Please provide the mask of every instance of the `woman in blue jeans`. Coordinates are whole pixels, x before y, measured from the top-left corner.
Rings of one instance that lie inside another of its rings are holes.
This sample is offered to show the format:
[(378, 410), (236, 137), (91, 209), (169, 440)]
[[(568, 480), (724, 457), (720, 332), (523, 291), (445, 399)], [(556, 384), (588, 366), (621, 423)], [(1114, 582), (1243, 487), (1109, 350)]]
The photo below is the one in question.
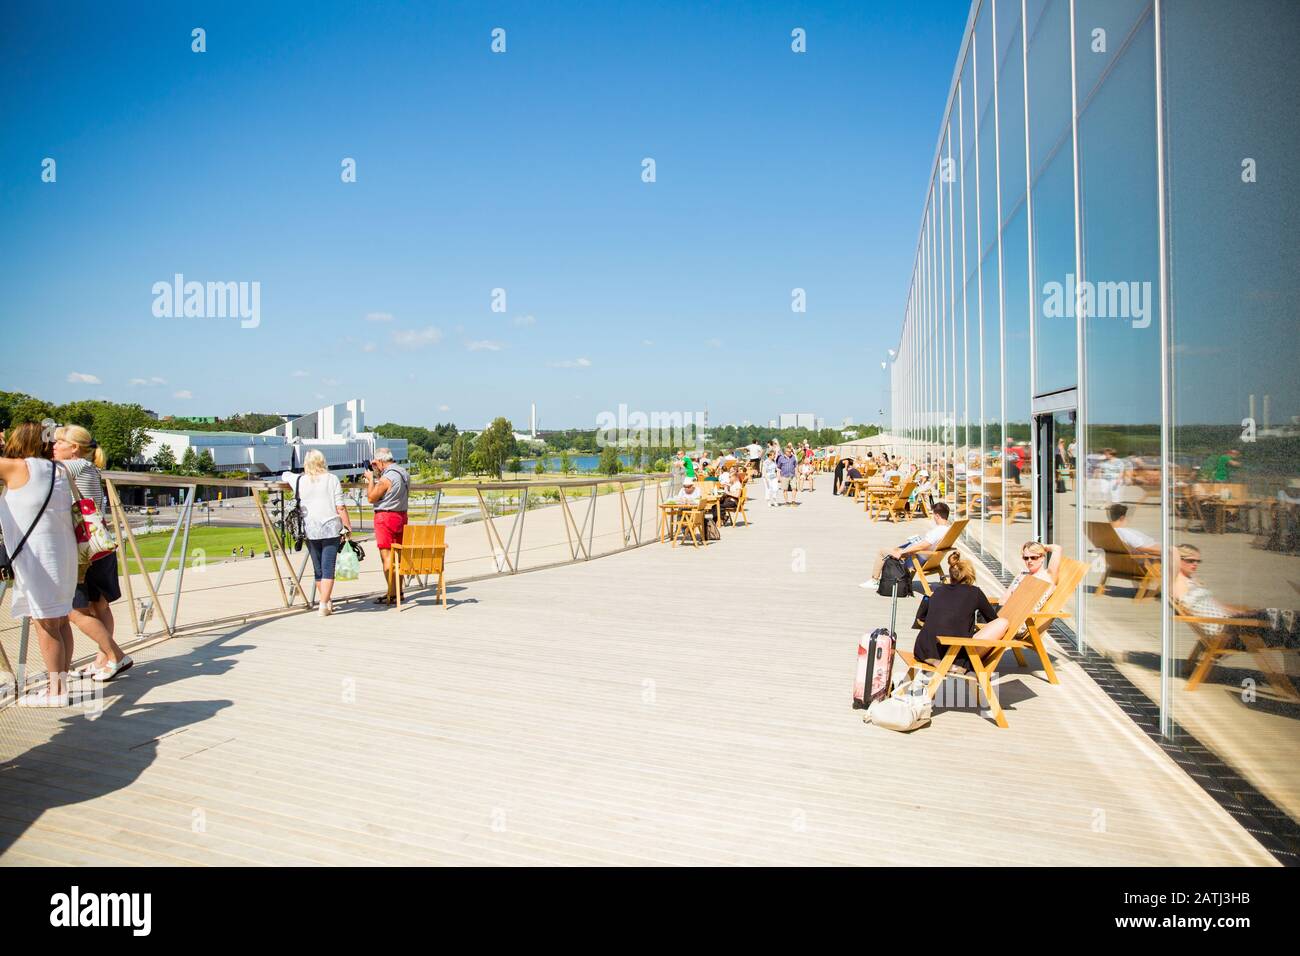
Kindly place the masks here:
[(337, 476), (330, 473), (323, 454), (314, 448), (305, 457), (303, 475), (287, 472), (280, 479), (299, 495), (303, 511), (307, 544), (313, 565), (318, 597), (318, 613), (323, 617), (332, 614), (331, 596), (334, 583), (335, 565), (339, 549), (345, 537), (351, 533), (350, 518), (344, 502), (341, 484)]

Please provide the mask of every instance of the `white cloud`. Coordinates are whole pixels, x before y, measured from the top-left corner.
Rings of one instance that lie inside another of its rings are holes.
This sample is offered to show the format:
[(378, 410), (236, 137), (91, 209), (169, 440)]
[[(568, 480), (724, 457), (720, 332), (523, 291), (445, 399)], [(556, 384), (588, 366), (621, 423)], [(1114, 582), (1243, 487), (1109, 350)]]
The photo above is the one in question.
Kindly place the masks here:
[(377, 347), (375, 343), (371, 342), (368, 342), (363, 345), (362, 350), (367, 353), (374, 352)]
[(647, 339), (642, 340), (642, 345), (646, 347), (651, 347), (654, 345), (654, 341)]
[(299, 369), (291, 373), (293, 377), (298, 378), (302, 378), (309, 377), (309, 372)]
[(446, 404), (438, 405), (438, 410), (441, 412), (450, 412), (450, 407)]
[(92, 374), (79, 372), (69, 372), (66, 380), (70, 383), (96, 385), (102, 384), (101, 380), (96, 376)]
[(321, 381), (325, 386), (333, 388), (339, 385), (339, 380), (332, 378), (326, 378)]
[(366, 314), (365, 319), (372, 322), (389, 322), (393, 321), (394, 317), (391, 313), (381, 312), (372, 312)]
[(467, 343), (466, 348), (471, 351), (500, 351), (503, 347), (500, 342), (489, 340), (476, 340)]
[(133, 378), (129, 380), (129, 385), (134, 386), (142, 386), (146, 387), (166, 384), (166, 380), (158, 376), (153, 376), (147, 379), (143, 378)]
[(192, 399), (192, 392), (189, 390), (178, 390), (173, 393), (173, 398), (180, 399)]
[(133, 378), (129, 380), (129, 385), (134, 386), (146, 386), (150, 383), (146, 380), (141, 378)]
[(402, 330), (393, 332), (393, 341), (400, 346), (411, 348), (419, 348), (439, 343), (443, 336), (442, 331), (433, 326), (428, 326), (422, 329)]
[(719, 348), (722, 346), (722, 342), (720, 338), (714, 337), (706, 340), (705, 344), (713, 348)]
[(558, 362), (552, 362), (550, 367), (561, 368), (583, 368), (590, 367), (592, 364), (590, 360), (584, 357), (581, 357), (574, 360), (565, 360)]
[(514, 317), (513, 324), (518, 327), (529, 326), (534, 325), (536, 320), (531, 314)]

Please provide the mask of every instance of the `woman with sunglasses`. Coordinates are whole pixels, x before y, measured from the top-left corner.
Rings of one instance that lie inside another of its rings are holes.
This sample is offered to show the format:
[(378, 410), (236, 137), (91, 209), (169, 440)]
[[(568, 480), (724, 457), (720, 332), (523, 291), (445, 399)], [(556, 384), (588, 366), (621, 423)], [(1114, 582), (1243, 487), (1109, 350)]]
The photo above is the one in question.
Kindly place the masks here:
[[(1201, 551), (1196, 546), (1186, 544), (1177, 546), (1178, 568), (1172, 587), (1172, 600), (1195, 617), (1231, 619), (1249, 618), (1270, 622), (1270, 627), (1263, 632), (1265, 643), (1270, 645), (1287, 644), (1287, 628), (1282, 628), (1280, 619), (1275, 622), (1266, 610), (1226, 604), (1215, 598), (1209, 587), (1203, 584), (1197, 577), (1202, 561)], [(1217, 635), (1223, 632), (1225, 625), (1203, 624), (1197, 627), (1207, 635)]]
[(1026, 569), (1015, 577), (1000, 601), (1004, 604), (1023, 580), (1032, 577), (1046, 581), (1050, 586), (1036, 604), (1034, 610), (1038, 610), (1043, 606), (1055, 587), (1058, 579), (1063, 549), (1059, 544), (1046, 545), (1030, 541), (1021, 547), (1021, 557)]

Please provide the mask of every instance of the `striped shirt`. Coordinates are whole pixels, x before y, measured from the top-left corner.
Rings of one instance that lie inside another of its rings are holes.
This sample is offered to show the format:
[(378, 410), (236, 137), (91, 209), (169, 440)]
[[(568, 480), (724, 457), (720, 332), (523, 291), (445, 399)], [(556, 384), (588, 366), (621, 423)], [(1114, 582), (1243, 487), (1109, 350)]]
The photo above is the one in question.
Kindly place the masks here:
[(63, 462), (71, 473), (76, 482), (78, 490), (76, 497), (90, 497), (96, 504), (101, 515), (106, 514), (106, 496), (100, 472), (90, 460), (77, 458)]

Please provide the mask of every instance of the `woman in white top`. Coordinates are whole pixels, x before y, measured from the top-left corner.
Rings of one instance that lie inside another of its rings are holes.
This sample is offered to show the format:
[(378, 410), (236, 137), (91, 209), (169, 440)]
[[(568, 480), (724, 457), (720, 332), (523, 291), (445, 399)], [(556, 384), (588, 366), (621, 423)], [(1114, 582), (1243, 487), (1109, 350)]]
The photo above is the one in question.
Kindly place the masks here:
[(4, 444), (4, 457), (0, 459), (0, 478), (6, 489), (0, 500), (0, 524), (14, 571), (12, 616), (29, 616), (36, 626), (41, 654), (47, 670), (47, 687), (20, 700), (24, 706), (67, 706), (69, 702), (67, 675), (71, 662), (73, 636), (69, 619), (78, 578), (78, 554), (71, 513), (73, 501), (65, 471), (47, 458), (42, 426), (28, 421), (15, 428), (7, 440), (0, 432), (0, 444)]
[(331, 599), (337, 555), (345, 536), (351, 533), (350, 518), (344, 502), (341, 484), (337, 476), (330, 473), (323, 455), (318, 449), (309, 451), (304, 461), (304, 473), (300, 476), (292, 472), (284, 472), (281, 480), (291, 488), (295, 488), (303, 508), (305, 531), (318, 593), (318, 612), (322, 617), (332, 614)]

